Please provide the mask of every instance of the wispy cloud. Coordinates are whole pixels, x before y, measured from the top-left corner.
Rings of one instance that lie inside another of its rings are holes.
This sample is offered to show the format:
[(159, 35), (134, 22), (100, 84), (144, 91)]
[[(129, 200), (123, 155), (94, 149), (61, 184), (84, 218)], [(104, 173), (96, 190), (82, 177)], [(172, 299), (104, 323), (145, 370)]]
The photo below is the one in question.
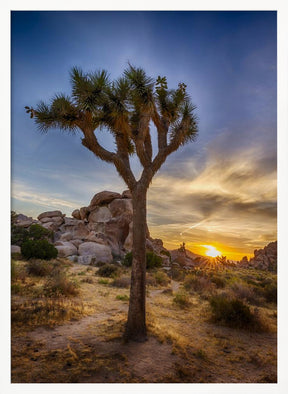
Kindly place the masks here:
[[(171, 174), (167, 171), (156, 178), (149, 193), (148, 217), (152, 234), (161, 233), (163, 238), (175, 246), (184, 240), (196, 249), (201, 241), (221, 243), (226, 250), (233, 248), (244, 252), (250, 249), (252, 254), (254, 248), (263, 246), (272, 239), (276, 239), (277, 195), (276, 170), (276, 155), (269, 151), (265, 152), (263, 145), (252, 144), (244, 150), (243, 147), (226, 150), (226, 145), (220, 143), (218, 138), (218, 144), (209, 144), (206, 148), (206, 159), (201, 169), (198, 165), (198, 172), (195, 176), (195, 167), (193, 163), (195, 159), (191, 158), (188, 162), (180, 162), (177, 172), (174, 170)], [(182, 178), (178, 177), (177, 173), (183, 173)], [(189, 168), (193, 169), (189, 179)]]
[(22, 182), (16, 181), (12, 183), (12, 199), (17, 200), (23, 203), (31, 204), (35, 207), (34, 210), (34, 218), (45, 209), (59, 209), (65, 212), (73, 210), (81, 204), (77, 201), (70, 201), (63, 198), (60, 193), (58, 194), (48, 194), (39, 192), (39, 189), (35, 189), (29, 185)]

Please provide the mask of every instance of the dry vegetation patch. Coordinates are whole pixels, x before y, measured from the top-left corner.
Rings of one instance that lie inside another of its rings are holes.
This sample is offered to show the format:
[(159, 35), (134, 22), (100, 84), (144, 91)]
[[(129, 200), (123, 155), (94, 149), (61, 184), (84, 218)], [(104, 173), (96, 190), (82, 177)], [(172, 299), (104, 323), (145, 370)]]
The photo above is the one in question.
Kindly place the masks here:
[[(12, 382), (19, 382), (161, 382), (276, 382), (277, 352), (276, 346), (277, 312), (275, 293), (277, 281), (275, 274), (249, 270), (229, 270), (219, 273), (214, 272), (190, 273), (178, 282), (171, 281), (163, 270), (157, 269), (148, 272), (147, 311), (148, 341), (142, 344), (130, 343), (125, 345), (122, 340), (128, 309), (130, 274), (129, 268), (118, 268), (117, 277), (103, 277), (95, 275), (100, 268), (82, 266), (58, 259), (47, 264), (47, 272), (39, 274), (32, 273), (25, 261), (12, 262)], [(223, 316), (227, 315), (227, 304), (221, 312), (219, 320), (213, 320), (213, 297), (236, 301), (246, 319), (247, 310), (266, 327), (265, 331), (256, 329), (254, 323), (248, 327), (226, 325)], [(66, 287), (67, 283), (77, 283), (76, 292), (60, 292), (59, 288)], [(58, 291), (46, 292), (47, 286), (53, 289), (52, 283), (55, 277), (62, 280), (55, 284)]]

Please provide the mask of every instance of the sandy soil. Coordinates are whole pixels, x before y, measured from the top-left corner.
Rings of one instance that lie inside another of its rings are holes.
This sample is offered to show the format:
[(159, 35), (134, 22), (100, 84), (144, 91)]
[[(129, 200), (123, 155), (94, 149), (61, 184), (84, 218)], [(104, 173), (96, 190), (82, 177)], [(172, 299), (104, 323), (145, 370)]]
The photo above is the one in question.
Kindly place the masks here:
[[(147, 317), (149, 333), (148, 341), (141, 343), (123, 343), (122, 338), (123, 330), (127, 315), (128, 303), (115, 299), (116, 294), (129, 294), (128, 289), (113, 289), (95, 282), (82, 285), (81, 299), (91, 307), (92, 312), (78, 321), (70, 321), (52, 328), (39, 327), (31, 331), (19, 332), (12, 335), (12, 382), (84, 382), (88, 383), (99, 382), (192, 382), (218, 383), (239, 382), (276, 382), (277, 333), (251, 333), (213, 325), (206, 320), (206, 304), (195, 298), (190, 309), (184, 311), (177, 309), (172, 302), (172, 295), (163, 293), (163, 288), (149, 288), (147, 299)], [(172, 282), (168, 287), (174, 292), (178, 291), (180, 286), (179, 282)], [(73, 270), (74, 274), (84, 268), (75, 266)]]

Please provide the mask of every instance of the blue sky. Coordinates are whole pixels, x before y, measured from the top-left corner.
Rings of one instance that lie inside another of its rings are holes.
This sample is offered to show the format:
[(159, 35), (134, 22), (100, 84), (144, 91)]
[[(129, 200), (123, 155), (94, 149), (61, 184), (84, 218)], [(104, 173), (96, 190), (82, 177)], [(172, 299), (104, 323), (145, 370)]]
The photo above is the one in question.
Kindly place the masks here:
[[(89, 72), (99, 68), (107, 69), (113, 79), (122, 73), (128, 62), (143, 67), (150, 76), (166, 75), (169, 87), (175, 88), (182, 81), (188, 85), (188, 91), (197, 107), (199, 122), (199, 136), (196, 142), (182, 148), (170, 157), (156, 176), (149, 190), (148, 199), (148, 222), (152, 236), (163, 239), (166, 246), (172, 248), (184, 241), (192, 250), (201, 251), (202, 244), (212, 244), (228, 255), (237, 258), (276, 239), (276, 199), (277, 91), (277, 27), (276, 12), (255, 11), (215, 12), (181, 11), (143, 12), (91, 12), (40, 12), (19, 11), (11, 13), (12, 113), (12, 209), (35, 217), (43, 211), (58, 208), (70, 216), (73, 209), (87, 205), (95, 193), (104, 190), (123, 191), (126, 187), (112, 166), (100, 161), (81, 145), (80, 134), (68, 135), (52, 129), (47, 135), (41, 135), (24, 110), (25, 105), (34, 106), (41, 100), (48, 101), (57, 92), (70, 93), (69, 70), (76, 65)], [(102, 133), (100, 139), (107, 148), (112, 149), (114, 145), (110, 135)], [(134, 169), (140, 171), (136, 159)]]

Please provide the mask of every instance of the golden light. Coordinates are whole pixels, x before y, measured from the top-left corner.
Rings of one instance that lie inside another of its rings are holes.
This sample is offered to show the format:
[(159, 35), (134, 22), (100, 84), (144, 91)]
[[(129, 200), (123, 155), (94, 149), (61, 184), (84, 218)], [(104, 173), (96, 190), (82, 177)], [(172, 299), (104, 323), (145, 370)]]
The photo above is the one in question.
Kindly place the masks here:
[(208, 250), (204, 253), (208, 256), (212, 257), (216, 257), (221, 255), (221, 252), (220, 252), (214, 247), (210, 245), (202, 245)]

